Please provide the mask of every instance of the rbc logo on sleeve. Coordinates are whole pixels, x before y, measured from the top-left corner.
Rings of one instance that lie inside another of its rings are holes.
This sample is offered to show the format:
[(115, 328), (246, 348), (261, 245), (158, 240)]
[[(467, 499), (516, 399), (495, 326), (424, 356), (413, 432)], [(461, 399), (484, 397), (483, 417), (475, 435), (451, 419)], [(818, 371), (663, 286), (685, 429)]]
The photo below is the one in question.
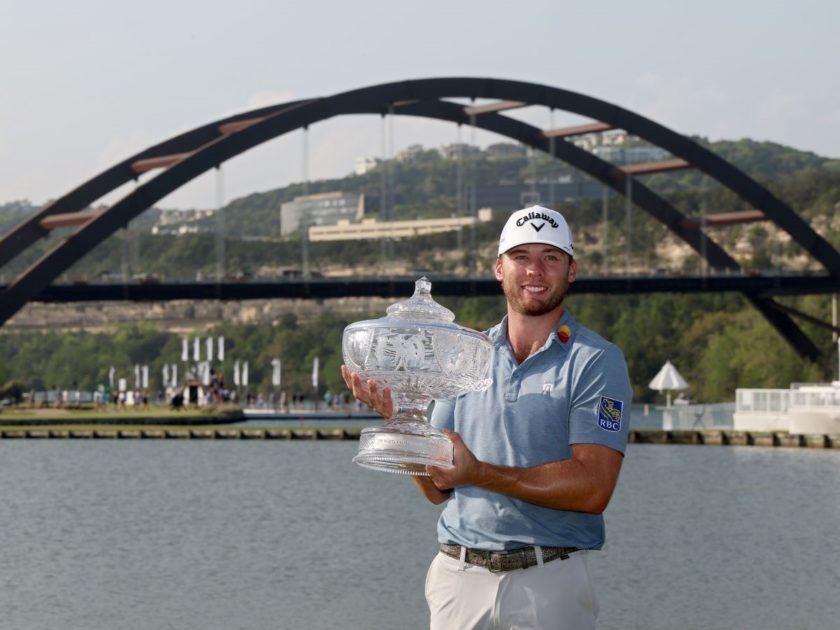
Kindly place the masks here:
[(612, 432), (617, 432), (621, 430), (621, 425), (623, 402), (619, 400), (609, 398), (601, 396), (598, 408), (598, 422), (600, 427), (604, 430)]

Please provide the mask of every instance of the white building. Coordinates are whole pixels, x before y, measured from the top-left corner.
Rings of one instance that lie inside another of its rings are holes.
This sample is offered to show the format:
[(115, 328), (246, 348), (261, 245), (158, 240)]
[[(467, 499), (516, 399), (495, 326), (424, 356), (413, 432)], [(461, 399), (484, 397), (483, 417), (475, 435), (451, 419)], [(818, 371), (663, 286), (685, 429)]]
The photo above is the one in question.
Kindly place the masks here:
[(481, 149), (477, 146), (465, 143), (456, 143), (443, 144), (440, 148), (440, 152), (444, 158), (451, 159), (466, 158), (481, 153)]
[(360, 221), (364, 214), (364, 194), (339, 192), (330, 192), (296, 197), (293, 201), (281, 204), (281, 235), (285, 236), (296, 232), (303, 228), (308, 228), (314, 226), (333, 225), (342, 220), (353, 221)]
[(364, 175), (374, 169), (380, 162), (378, 159), (369, 157), (357, 157), (355, 160), (354, 173), (359, 176)]
[(390, 221), (381, 222), (374, 219), (365, 219), (358, 223), (352, 223), (347, 220), (340, 220), (337, 224), (313, 226), (309, 228), (309, 241), (361, 240), (391, 238), (405, 238), (457, 230), (477, 223), (490, 221), (492, 217), (492, 210), (485, 208), (478, 210), (478, 217), (457, 217), (433, 219)]
[(213, 208), (209, 209), (191, 209), (187, 210), (173, 209), (164, 209), (159, 211), (159, 217), (156, 223), (151, 229), (151, 233), (155, 235), (178, 235), (199, 233), (206, 232), (211, 230), (210, 226), (205, 224), (200, 226), (199, 222), (203, 219), (208, 219), (213, 217), (216, 213), (218, 209)]
[(633, 164), (659, 161), (668, 159), (672, 156), (669, 152), (659, 147), (647, 146), (630, 147), (616, 146), (600, 146), (593, 149), (592, 153), (606, 161), (617, 164)]
[(742, 431), (786, 431), (792, 434), (840, 434), (840, 380), (829, 384), (792, 384), (789, 389), (752, 389), (740, 388), (736, 389), (736, 403), (734, 417), (734, 429)]

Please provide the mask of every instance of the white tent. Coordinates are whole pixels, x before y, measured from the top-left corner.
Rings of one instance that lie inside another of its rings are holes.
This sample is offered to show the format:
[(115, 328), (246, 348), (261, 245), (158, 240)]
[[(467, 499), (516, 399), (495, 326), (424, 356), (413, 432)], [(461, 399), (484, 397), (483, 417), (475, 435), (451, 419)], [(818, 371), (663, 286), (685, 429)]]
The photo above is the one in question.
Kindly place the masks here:
[(666, 391), (667, 406), (671, 407), (671, 390), (680, 390), (688, 388), (688, 384), (672, 363), (667, 361), (649, 384), (649, 388), (659, 391)]

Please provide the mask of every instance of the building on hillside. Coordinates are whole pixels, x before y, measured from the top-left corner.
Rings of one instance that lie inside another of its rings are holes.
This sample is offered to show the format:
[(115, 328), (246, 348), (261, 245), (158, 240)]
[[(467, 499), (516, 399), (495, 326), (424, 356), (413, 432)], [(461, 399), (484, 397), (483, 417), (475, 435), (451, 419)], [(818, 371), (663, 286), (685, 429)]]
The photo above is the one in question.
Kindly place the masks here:
[(359, 176), (364, 175), (373, 170), (380, 162), (380, 160), (376, 158), (366, 157), (357, 157), (355, 160), (354, 173)]
[(180, 225), (160, 226), (156, 225), (151, 228), (151, 234), (156, 235), (161, 235), (180, 236), (190, 234), (210, 233), (214, 229), (205, 225), (204, 226), (193, 224), (182, 224)]
[(555, 180), (553, 184), (542, 181), (533, 185), (527, 184), (502, 184), (476, 187), (475, 202), (477, 206), (509, 211), (535, 204), (550, 205), (553, 199), (555, 204), (572, 203), (582, 199), (601, 199), (603, 192), (603, 187), (601, 183), (588, 179), (578, 179), (565, 175)]
[(397, 161), (410, 162), (417, 160), (424, 152), (424, 147), (420, 144), (413, 144), (396, 154)]
[(612, 130), (602, 133), (585, 134), (576, 138), (573, 142), (576, 146), (592, 153), (604, 160), (616, 164), (634, 164), (659, 161), (672, 158), (670, 153), (659, 147), (640, 144), (638, 138), (629, 134), (622, 130)]
[(610, 146), (617, 147), (625, 144), (636, 138), (625, 131), (619, 129), (615, 129), (599, 133), (590, 133), (575, 137), (572, 141), (574, 145), (580, 148), (591, 152), (598, 147), (605, 147)]
[(363, 240), (393, 238), (405, 238), (457, 230), (481, 222), (489, 222), (492, 218), (492, 210), (484, 208), (479, 210), (476, 217), (458, 217), (416, 220), (404, 220), (380, 222), (375, 219), (365, 219), (358, 223), (352, 223), (348, 220), (344, 219), (333, 225), (321, 225), (309, 227), (309, 241)]
[(296, 197), (293, 201), (281, 204), (281, 235), (285, 236), (313, 226), (333, 225), (342, 220), (353, 221), (360, 221), (364, 215), (365, 207), (365, 195), (360, 193), (350, 193), (338, 191)]
[(179, 235), (201, 233), (211, 231), (211, 226), (201, 220), (213, 218), (218, 210), (212, 207), (211, 209), (193, 209), (185, 210), (167, 209), (159, 210), (151, 230), (152, 235)]
[(501, 142), (488, 145), (485, 149), (485, 153), (489, 160), (501, 160), (524, 157), (526, 154), (526, 150), (523, 144), (506, 142)]
[(440, 147), (440, 151), (443, 157), (447, 159), (452, 159), (465, 158), (470, 156), (479, 154), (481, 150), (479, 147), (465, 143), (450, 143)]
[(616, 164), (633, 164), (659, 161), (668, 159), (673, 156), (667, 151), (659, 147), (651, 146), (624, 147), (622, 146), (600, 146), (592, 150), (592, 153), (604, 160)]

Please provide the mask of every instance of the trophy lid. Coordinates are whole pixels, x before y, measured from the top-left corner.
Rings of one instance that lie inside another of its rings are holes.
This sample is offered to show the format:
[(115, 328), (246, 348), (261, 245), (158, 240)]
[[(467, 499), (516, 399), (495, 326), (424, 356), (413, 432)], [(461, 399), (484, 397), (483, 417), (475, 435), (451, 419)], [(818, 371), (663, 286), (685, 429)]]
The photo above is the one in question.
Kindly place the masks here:
[(387, 314), (394, 319), (446, 322), (453, 322), (455, 318), (454, 313), (436, 302), (431, 296), (431, 288), (432, 284), (425, 276), (415, 281), (415, 291), (411, 298), (391, 305), (386, 310)]

